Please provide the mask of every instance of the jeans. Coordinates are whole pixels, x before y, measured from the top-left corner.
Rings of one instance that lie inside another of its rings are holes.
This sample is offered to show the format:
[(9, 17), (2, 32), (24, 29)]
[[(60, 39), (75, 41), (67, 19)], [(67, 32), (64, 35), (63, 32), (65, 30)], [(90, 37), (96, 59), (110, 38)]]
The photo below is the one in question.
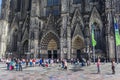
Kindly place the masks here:
[(100, 66), (97, 66), (98, 70), (98, 73), (100, 73)]
[(22, 71), (22, 65), (19, 65), (19, 71)]
[(18, 64), (16, 64), (16, 72), (18, 69)]

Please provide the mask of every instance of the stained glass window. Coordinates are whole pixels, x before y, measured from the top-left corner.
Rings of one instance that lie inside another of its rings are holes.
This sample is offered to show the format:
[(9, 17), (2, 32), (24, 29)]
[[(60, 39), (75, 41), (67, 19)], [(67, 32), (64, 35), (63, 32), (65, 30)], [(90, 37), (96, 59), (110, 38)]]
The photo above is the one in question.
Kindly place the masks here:
[(59, 10), (57, 9), (53, 11), (53, 14), (56, 15), (60, 14)]
[(60, 4), (60, 0), (47, 0), (47, 6), (58, 6)]
[(47, 6), (52, 6), (53, 4), (53, 0), (47, 0)]
[(17, 11), (20, 11), (21, 7), (21, 0), (17, 0)]
[(51, 12), (51, 14), (56, 16), (60, 14), (60, 1), (62, 0), (47, 0), (47, 4), (46, 15), (47, 17)]
[(73, 4), (80, 4), (81, 2), (81, 0), (73, 0)]

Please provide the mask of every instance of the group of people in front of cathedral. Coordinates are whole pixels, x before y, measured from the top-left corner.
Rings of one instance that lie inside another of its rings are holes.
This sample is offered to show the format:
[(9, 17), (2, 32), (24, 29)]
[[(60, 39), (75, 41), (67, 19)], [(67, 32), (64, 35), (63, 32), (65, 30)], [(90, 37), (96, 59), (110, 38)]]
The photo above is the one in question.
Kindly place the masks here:
[[(6, 60), (7, 70), (11, 70), (22, 71), (24, 65), (24, 67), (29, 67), (27, 66), (32, 67), (34, 67), (38, 65), (44, 67), (54, 66), (54, 63), (60, 63), (60, 60), (58, 59), (43, 59), (45, 58), (35, 59), (34, 58), (32, 59), (27, 60), (29, 59), (13, 59), (9, 58)], [(61, 65), (63, 69), (67, 69), (67, 62), (64, 58), (61, 62)]]
[(17, 70), (22, 71), (22, 60), (20, 59), (13, 59), (9, 58), (6, 60), (7, 70), (12, 70), (16, 69), (16, 71), (19, 71)]
[[(58, 59), (46, 59), (42, 58), (38, 59), (28, 59), (30, 60), (26, 59), (11, 59), (9, 58), (6, 60), (7, 70), (11, 70), (22, 71), (23, 67), (24, 64), (26, 68), (27, 67), (29, 67), (27, 66), (33, 67), (37, 65), (38, 64), (40, 66), (45, 67), (54, 66), (54, 63), (61, 63), (61, 67), (62, 69), (66, 69), (66, 71), (68, 67), (67, 62), (69, 62), (65, 59), (60, 59), (62, 60)], [(99, 57), (97, 60), (97, 73), (100, 73), (101, 72), (101, 68), (100, 70), (101, 66), (101, 60)], [(113, 58), (111, 61), (111, 65), (112, 73), (115, 74), (115, 61)], [(70, 59), (69, 63), (70, 61), (71, 63), (72, 64), (80, 64), (80, 60), (78, 59), (72, 59), (74, 58)], [(81, 66), (85, 66), (85, 60), (83, 59), (82, 58)], [(87, 65), (88, 67), (90, 65), (90, 61), (88, 60), (86, 60)]]

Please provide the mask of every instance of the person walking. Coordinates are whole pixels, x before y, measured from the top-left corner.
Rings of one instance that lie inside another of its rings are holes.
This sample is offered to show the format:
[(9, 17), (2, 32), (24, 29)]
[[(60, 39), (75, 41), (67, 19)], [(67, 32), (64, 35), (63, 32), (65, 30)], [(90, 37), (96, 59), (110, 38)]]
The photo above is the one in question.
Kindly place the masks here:
[(43, 61), (40, 57), (39, 64), (39, 66), (42, 66)]
[(111, 67), (112, 65), (111, 69), (112, 67), (112, 74), (115, 74), (115, 60), (113, 58), (111, 63), (112, 63)]
[(97, 65), (97, 73), (100, 73), (100, 58), (98, 58)]
[(22, 71), (22, 61), (20, 59), (18, 65), (19, 63), (19, 71)]
[(62, 60), (61, 63), (63, 70), (64, 68), (64, 60)]

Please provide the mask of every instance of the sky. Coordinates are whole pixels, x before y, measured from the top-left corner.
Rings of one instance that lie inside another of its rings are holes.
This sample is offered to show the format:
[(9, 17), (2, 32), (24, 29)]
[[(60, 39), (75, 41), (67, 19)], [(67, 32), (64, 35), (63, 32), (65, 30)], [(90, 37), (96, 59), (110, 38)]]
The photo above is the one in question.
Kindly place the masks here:
[(0, 5), (1, 3), (1, 1), (3, 0), (0, 0)]
[(0, 8), (1, 6), (2, 0), (0, 0)]

